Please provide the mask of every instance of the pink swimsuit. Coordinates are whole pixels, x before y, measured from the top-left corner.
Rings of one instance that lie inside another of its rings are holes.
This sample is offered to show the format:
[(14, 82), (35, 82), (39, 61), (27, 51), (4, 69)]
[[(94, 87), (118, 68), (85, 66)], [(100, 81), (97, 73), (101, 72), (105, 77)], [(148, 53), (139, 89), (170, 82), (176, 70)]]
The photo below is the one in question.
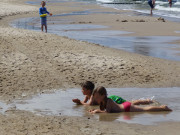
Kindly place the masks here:
[(129, 112), (130, 111), (131, 103), (132, 102), (125, 102), (121, 104), (125, 107), (124, 108), (125, 112)]

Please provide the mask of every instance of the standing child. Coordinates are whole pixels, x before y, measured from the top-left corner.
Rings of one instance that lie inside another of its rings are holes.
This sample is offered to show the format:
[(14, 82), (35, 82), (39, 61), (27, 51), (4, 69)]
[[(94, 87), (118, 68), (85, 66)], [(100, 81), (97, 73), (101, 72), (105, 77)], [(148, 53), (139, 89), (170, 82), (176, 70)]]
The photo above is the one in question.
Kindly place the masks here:
[(148, 0), (148, 3), (151, 8), (150, 14), (151, 14), (152, 17), (152, 10), (154, 9), (155, 5), (155, 0)]
[(110, 113), (129, 112), (139, 112), (152, 111), (150, 112), (159, 111), (173, 111), (166, 106), (167, 105), (157, 106), (148, 106), (144, 107), (138, 106), (131, 104), (131, 102), (125, 102), (122, 104), (118, 104), (116, 103), (112, 100), (107, 97), (107, 92), (105, 88), (101, 86), (101, 87), (96, 88), (93, 93), (93, 97), (95, 98), (97, 102), (100, 106), (100, 109), (89, 110), (90, 113), (101, 113), (105, 112)]
[(43, 1), (42, 0), (41, 5), (43, 7), (39, 8), (39, 12), (41, 20), (41, 29), (43, 33), (43, 26), (45, 26), (45, 31), (47, 34), (47, 19), (46, 15), (49, 14), (51, 17), (52, 15), (52, 13), (49, 13), (46, 8), (46, 6), (45, 8), (46, 3), (47, 2)]
[[(95, 84), (90, 81), (87, 81), (81, 84), (82, 90), (83, 95), (85, 95), (85, 97), (83, 101), (81, 101), (78, 99), (74, 99), (72, 100), (73, 102), (78, 104), (81, 105), (98, 105), (98, 104), (95, 99), (94, 99), (92, 94), (95, 86), (93, 85)], [(111, 99), (118, 104), (121, 104), (127, 101), (121, 97), (114, 95), (110, 95), (112, 96), (107, 97)], [(144, 104), (148, 104), (153, 103), (153, 100), (147, 99), (143, 100), (137, 100), (131, 101), (132, 104), (137, 105)]]
[(169, 7), (172, 7), (172, 0), (168, 0), (169, 4)]

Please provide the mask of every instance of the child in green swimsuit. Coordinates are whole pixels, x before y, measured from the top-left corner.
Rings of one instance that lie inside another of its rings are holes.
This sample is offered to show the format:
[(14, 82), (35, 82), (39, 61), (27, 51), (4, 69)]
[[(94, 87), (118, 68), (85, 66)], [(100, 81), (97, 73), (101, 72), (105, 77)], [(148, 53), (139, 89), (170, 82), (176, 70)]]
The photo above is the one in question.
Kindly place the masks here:
[[(82, 90), (83, 95), (85, 95), (85, 97), (83, 101), (82, 101), (78, 99), (72, 99), (73, 102), (79, 105), (98, 105), (98, 104), (95, 99), (94, 99), (92, 94), (95, 86), (93, 85), (95, 84), (89, 81), (87, 81), (81, 84)], [(115, 95), (110, 95), (112, 96), (107, 97), (111, 99), (118, 104), (122, 104), (122, 103), (126, 102), (126, 100), (120, 97)], [(153, 101), (149, 99), (144, 99), (146, 100), (137, 100), (131, 101), (132, 104), (137, 105), (144, 104), (148, 104), (153, 103)]]
[(172, 111), (169, 107), (165, 105), (157, 106), (142, 106), (144, 107), (140, 106), (134, 105), (130, 102), (128, 102), (128, 101), (121, 104), (118, 104), (113, 101), (107, 97), (107, 92), (105, 88), (101, 86), (97, 88), (93, 91), (93, 96), (96, 100), (99, 105), (100, 109), (92, 109), (88, 111), (91, 113), (112, 113), (129, 112), (149, 112), (166, 111)]
[(114, 95), (110, 95), (112, 96), (107, 97), (111, 99), (118, 104), (121, 104), (127, 101), (121, 97)]

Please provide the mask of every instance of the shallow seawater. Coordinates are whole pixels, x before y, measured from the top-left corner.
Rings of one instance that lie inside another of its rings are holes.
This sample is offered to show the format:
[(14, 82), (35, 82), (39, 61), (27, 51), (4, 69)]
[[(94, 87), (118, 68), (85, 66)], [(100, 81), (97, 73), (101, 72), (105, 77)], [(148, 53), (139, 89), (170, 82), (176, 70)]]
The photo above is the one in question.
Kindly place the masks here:
[[(176, 54), (180, 52), (175, 48), (179, 48), (179, 45), (170, 43), (171, 42), (175, 41), (180, 39), (179, 37), (171, 36), (144, 36), (140, 37), (134, 36), (126, 36), (125, 34), (133, 33), (132, 32), (113, 30), (109, 30), (107, 26), (99, 25), (95, 25), (90, 22), (85, 23), (81, 22), (78, 24), (73, 24), (75, 23), (71, 20), (67, 19), (63, 19), (59, 18), (62, 16), (75, 15), (84, 14), (88, 14), (93, 11), (86, 11), (82, 12), (75, 12), (66, 14), (56, 15), (56, 17), (49, 17), (48, 22), (48, 32), (62, 36), (65, 36), (74, 39), (102, 45), (105, 46), (113, 48), (120, 49), (131, 52), (136, 53), (147, 56), (151, 56), (169, 60), (180, 61), (180, 56)], [(39, 27), (40, 19), (38, 18), (24, 18), (13, 21), (11, 24), (14, 27), (40, 31), (40, 25)], [(177, 31), (174, 32), (177, 33)]]
[(0, 102), (1, 109), (0, 110), (1, 113), (5, 113), (9, 108), (15, 108), (21, 110), (29, 111), (34, 113), (38, 115), (49, 115), (58, 116), (62, 115), (67, 116), (73, 116), (86, 117), (91, 119), (95, 119), (101, 121), (120, 121), (130, 123), (134, 123), (146, 125), (151, 125), (156, 124), (160, 122), (180, 122), (180, 88), (107, 88), (109, 96), (113, 94), (118, 95), (129, 101), (137, 99), (152, 99), (157, 102), (151, 104), (156, 106), (162, 104), (166, 104), (174, 111), (170, 112), (153, 112), (149, 113), (145, 112), (138, 113), (130, 112), (117, 113), (107, 114), (91, 114), (87, 112), (89, 109), (96, 108), (100, 108), (97, 106), (89, 106), (77, 105), (71, 101), (74, 97), (83, 100), (83, 96), (80, 89), (57, 90), (52, 93), (45, 93), (39, 94), (35, 96), (31, 99), (23, 100), (17, 100), (10, 104), (5, 104)]

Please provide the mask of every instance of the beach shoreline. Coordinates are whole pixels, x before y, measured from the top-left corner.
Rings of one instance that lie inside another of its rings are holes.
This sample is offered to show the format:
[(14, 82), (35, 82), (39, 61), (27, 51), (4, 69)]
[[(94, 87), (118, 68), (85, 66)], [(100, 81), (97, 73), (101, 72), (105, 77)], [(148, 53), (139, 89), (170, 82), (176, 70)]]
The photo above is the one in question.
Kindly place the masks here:
[[(28, 97), (44, 91), (45, 90), (75, 88), (80, 88), (79, 83), (86, 80), (93, 81), (97, 86), (102, 85), (106, 87), (180, 87), (180, 62), (166, 60), (144, 56), (89, 43), (66, 38), (55, 35), (21, 29), (11, 28), (8, 23), (14, 19), (33, 16), (37, 16), (38, 12), (38, 6), (31, 6), (27, 4), (24, 4), (25, 0), (20, 1), (16, 4), (17, 0), (4, 0), (0, 2), (4, 11), (9, 10), (9, 5), (13, 10), (1, 14), (0, 27), (0, 47), (1, 61), (0, 65), (1, 81), (0, 87), (1, 99), (8, 103), (16, 99), (22, 99), (24, 94)], [(111, 123), (89, 120), (85, 117), (79, 118), (80, 117), (52, 116), (40, 116), (24, 111), (19, 111), (13, 108), (7, 112), (8, 116), (1, 114), (0, 115), (1, 134), (41, 134), (92, 134), (90, 133), (99, 134), (119, 134), (119, 125), (123, 126), (122, 134), (163, 134), (168, 134), (178, 130), (178, 123), (173, 123), (169, 126), (168, 122), (160, 124), (157, 126), (146, 126), (135, 124), (118, 123), (111, 122)], [(108, 11), (115, 10), (110, 8), (100, 7), (97, 5), (83, 5), (80, 7), (76, 7), (74, 2), (63, 3), (48, 5), (48, 10), (54, 14), (59, 13), (66, 13), (74, 11), (81, 11), (87, 8), (91, 10), (95, 8)], [(82, 21), (88, 22), (90, 18), (93, 24), (99, 24), (111, 26), (113, 24), (112, 28), (116, 29), (119, 24), (115, 23), (102, 21), (105, 16), (95, 15), (88, 18), (85, 16), (81, 17), (77, 16), (74, 19), (76, 24)], [(165, 25), (174, 24), (170, 32), (169, 28), (162, 31), (161, 35), (168, 34), (174, 35), (173, 31), (178, 28), (178, 23), (166, 22), (166, 23), (154, 21), (156, 22), (152, 24), (152, 28), (156, 24), (161, 28), (167, 28)], [(126, 31), (134, 31), (138, 35), (143, 34), (143, 31), (130, 27), (132, 25), (137, 28), (141, 22), (132, 22), (130, 21), (120, 28)], [(113, 22), (116, 22), (117, 17), (111, 16), (107, 16), (105, 17), (110, 17)], [(151, 23), (151, 19), (157, 19), (145, 17), (149, 26)], [(149, 35), (158, 34), (153, 32), (149, 32)], [(24, 8), (19, 11), (19, 5)], [(62, 8), (58, 9), (59, 4)], [(128, 18), (132, 20), (136, 18)], [(144, 27), (148, 24), (143, 24)], [(180, 35), (177, 32), (176, 36)]]

